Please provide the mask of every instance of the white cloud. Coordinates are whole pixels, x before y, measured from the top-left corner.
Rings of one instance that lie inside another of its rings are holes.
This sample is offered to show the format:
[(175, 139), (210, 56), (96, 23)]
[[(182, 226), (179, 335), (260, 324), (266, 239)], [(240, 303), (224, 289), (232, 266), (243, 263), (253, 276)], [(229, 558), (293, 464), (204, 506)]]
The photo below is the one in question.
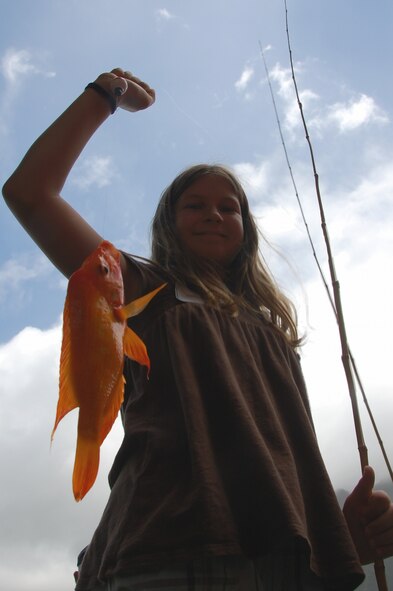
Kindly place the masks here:
[(101, 188), (110, 185), (116, 175), (112, 157), (110, 156), (102, 156), (94, 155), (83, 160), (75, 167), (70, 176), (70, 180), (80, 188), (86, 190), (94, 186)]
[(370, 122), (387, 123), (389, 120), (388, 116), (377, 106), (373, 98), (362, 93), (358, 100), (352, 100), (348, 103), (335, 103), (328, 108), (329, 113), (328, 116), (330, 120), (336, 123), (341, 131), (350, 131)]
[[(278, 85), (278, 89), (277, 93), (282, 99), (284, 107), (284, 125), (289, 132), (301, 124), (301, 119), (298, 105), (293, 83), (291, 70), (288, 68), (283, 68), (278, 62), (269, 74), (271, 79)], [(304, 110), (311, 110), (313, 105), (320, 97), (312, 89), (305, 89), (299, 89), (299, 96)], [(294, 68), (296, 75), (302, 72), (302, 64), (298, 63)]]
[(1, 61), (1, 70), (7, 82), (13, 86), (29, 75), (41, 75), (47, 77), (54, 77), (56, 72), (44, 70), (33, 61), (35, 58), (31, 52), (25, 49), (8, 48), (6, 51)]
[[(391, 340), (389, 327), (393, 325), (392, 301), (393, 295), (393, 277), (391, 272), (393, 245), (392, 225), (393, 221), (393, 175), (389, 157), (385, 156), (385, 161), (364, 172), (363, 177), (345, 189), (341, 185), (339, 191), (324, 191), (325, 202), (329, 204), (328, 229), (331, 239), (342, 300), (348, 337), (368, 398), (387, 450), (393, 449), (393, 433), (390, 426), (393, 409), (390, 372)], [(300, 324), (307, 329), (308, 339), (302, 351), (303, 365), (322, 453), (335, 486), (349, 489), (359, 476), (359, 462), (348, 390), (340, 358), (341, 352), (337, 326), (323, 286), (314, 264), (314, 273), (302, 285), (308, 296), (306, 303), (300, 287), (294, 293), (300, 315)], [(272, 195), (275, 205), (270, 202), (261, 206), (264, 224), (270, 232), (276, 225), (281, 248), (294, 261), (303, 276), (311, 254), (303, 230), (304, 251), (299, 262), (294, 258), (296, 211), (290, 204), (294, 197), (280, 189), (280, 197)], [(371, 464), (377, 468), (377, 479), (386, 478), (387, 472), (363, 403), (359, 394), (359, 403)], [(311, 232), (320, 240), (319, 220), (308, 219)], [(320, 259), (330, 285), (324, 248), (320, 248)], [(305, 194), (303, 202), (307, 209), (312, 195)], [(345, 446), (340, 445), (340, 437), (345, 438)], [(340, 460), (337, 462), (337, 448), (340, 448)], [(291, 229), (291, 217), (295, 222)]]
[[(390, 335), (385, 326), (391, 326), (393, 321), (390, 304), (393, 293), (392, 281), (386, 278), (386, 269), (391, 256), (376, 246), (374, 251), (358, 260), (354, 249), (348, 257), (339, 255), (335, 258), (338, 268), (348, 340), (363, 382), (370, 405), (387, 450), (393, 449), (391, 422), (393, 402), (391, 395), (391, 378), (387, 369), (390, 365)], [(341, 351), (336, 323), (321, 282), (316, 278), (305, 285), (308, 296), (308, 341), (303, 350), (303, 367), (310, 395), (313, 414), (321, 450), (335, 486), (349, 489), (359, 476), (359, 461), (349, 394), (341, 361)], [(358, 389), (358, 396), (366, 443), (369, 449), (369, 461), (376, 469), (378, 478), (386, 478), (387, 472)], [(382, 311), (381, 317), (372, 313), (374, 304)], [(378, 352), (377, 356), (371, 351), (376, 347)], [(379, 227), (370, 228), (370, 234)], [(339, 462), (337, 454), (339, 448), (340, 452)], [(357, 258), (356, 264), (351, 263)]]
[[(308, 87), (302, 90), (299, 85), (299, 95), (309, 128), (319, 131), (336, 125), (341, 132), (351, 131), (369, 123), (376, 123), (385, 124), (389, 122), (389, 116), (378, 106), (373, 98), (365, 94), (361, 94), (358, 98), (351, 98), (346, 102), (339, 102), (329, 105), (323, 104), (319, 95)], [(287, 68), (282, 68), (278, 62), (269, 74), (271, 78), (278, 86), (277, 94), (282, 98), (284, 109), (284, 122), (287, 130), (291, 131), (301, 124), (301, 117), (294, 89), (291, 70)], [(295, 75), (301, 74), (303, 66), (299, 63), (295, 68)]]
[(37, 70), (35, 66), (30, 63), (31, 56), (27, 50), (21, 50), (17, 51), (9, 48), (2, 60), (2, 71), (5, 78), (12, 83), (15, 82), (19, 75), (24, 75), (28, 73), (35, 73)]
[(266, 189), (268, 180), (269, 166), (268, 161), (263, 161), (259, 164), (255, 164), (248, 162), (242, 162), (234, 165), (234, 170), (244, 186), (248, 195), (252, 198), (261, 195)]
[[(391, 197), (393, 193), (393, 173), (390, 163), (385, 161), (365, 171), (355, 186), (348, 187), (346, 191), (341, 190), (325, 195), (325, 199), (329, 204), (329, 218), (330, 234), (337, 248), (346, 254), (345, 264), (356, 266), (366, 259), (370, 258), (373, 252), (382, 251), (382, 260), (390, 257), (393, 250), (393, 235), (391, 231), (391, 227), (393, 216), (393, 201)], [(383, 273), (383, 268), (380, 273), (385, 276), (383, 281), (388, 281), (391, 273)], [(353, 247), (352, 251), (347, 250), (346, 246), (350, 240)], [(391, 263), (386, 259), (386, 270), (391, 268)]]
[(286, 101), (292, 101), (294, 97), (294, 92), (292, 79), (291, 74), (291, 70), (288, 68), (283, 68), (278, 62), (271, 71), (269, 75), (271, 79), (277, 83), (278, 87), (278, 94)]
[(296, 237), (299, 241), (299, 234), (295, 230), (299, 220), (299, 215), (295, 204), (289, 206), (285, 204), (281, 206), (276, 204), (277, 205), (269, 205), (261, 207), (261, 223), (264, 229), (264, 233), (268, 232), (269, 236), (269, 241), (273, 240), (275, 242), (294, 241)]
[(235, 83), (235, 86), (238, 91), (244, 92), (248, 86), (248, 85), (250, 81), (254, 75), (254, 70), (251, 66), (247, 65), (244, 68), (240, 77)]
[(166, 25), (164, 24), (170, 22), (174, 23), (184, 29), (188, 30), (190, 29), (189, 25), (185, 22), (184, 18), (178, 16), (169, 11), (167, 8), (163, 8), (155, 10), (155, 17), (157, 24), (159, 30)]
[(175, 16), (169, 12), (166, 8), (161, 8), (163, 9), (158, 9), (156, 12), (156, 16), (158, 19), (167, 21), (175, 18)]
[[(360, 261), (369, 258), (371, 250), (380, 248), (390, 256), (393, 251), (393, 235), (391, 231), (393, 216), (393, 173), (391, 165), (390, 156), (385, 153), (372, 161), (367, 152), (367, 167), (343, 185), (340, 180), (319, 178), (319, 183), (334, 251), (343, 263), (355, 265)], [(237, 163), (233, 168), (241, 181), (249, 198), (254, 215), (260, 223), (263, 234), (284, 252), (302, 257), (299, 267), (303, 275), (307, 275), (314, 263), (311, 257), (304, 258), (304, 254), (309, 248), (306, 232), (289, 173), (283, 163), (283, 159), (277, 154), (261, 161)], [(325, 248), (320, 226), (320, 220), (311, 168), (309, 163), (294, 160), (291, 165), (300, 194), (302, 205), (317, 253), (323, 261), (325, 257)], [(391, 263), (386, 262), (386, 269), (390, 269)]]
[(38, 65), (40, 61), (44, 61), (44, 58), (40, 58), (29, 51), (25, 49), (8, 48), (1, 59), (0, 66), (0, 71), (4, 78), (6, 83), (0, 102), (0, 135), (6, 136), (8, 132), (10, 118), (13, 112), (15, 98), (21, 91), (24, 82), (30, 77), (34, 76), (55, 77), (55, 72), (47, 70)]
[(3, 588), (8, 590), (51, 591), (54, 580), (57, 591), (66, 591), (72, 587), (72, 577), (78, 552), (88, 543), (100, 516), (109, 493), (107, 474), (121, 440), (122, 432), (119, 420), (101, 448), (100, 469), (96, 483), (79, 505), (74, 501), (71, 483), (75, 449), (77, 410), (70, 413), (59, 425), (52, 447), (50, 447), (50, 435), (54, 422), (58, 393), (59, 356), (61, 337), (61, 323), (46, 331), (29, 326), (0, 348), (0, 463), (5, 480), (0, 492), (0, 521), (2, 525), (0, 537), (0, 577)]
[(48, 275), (52, 272), (53, 268), (48, 259), (41, 254), (36, 255), (26, 254), (22, 254), (7, 261), (0, 267), (0, 302), (12, 292), (19, 291), (19, 296), (23, 285), (31, 280), (40, 279)]

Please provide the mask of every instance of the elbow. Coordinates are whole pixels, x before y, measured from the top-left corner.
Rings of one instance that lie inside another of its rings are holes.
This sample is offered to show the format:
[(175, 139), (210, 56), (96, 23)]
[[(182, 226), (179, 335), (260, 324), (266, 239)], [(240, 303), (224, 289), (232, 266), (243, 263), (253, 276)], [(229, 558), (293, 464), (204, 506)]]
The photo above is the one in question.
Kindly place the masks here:
[(12, 205), (17, 201), (18, 197), (21, 193), (18, 189), (18, 184), (15, 178), (14, 173), (4, 184), (2, 188), (2, 194), (5, 201), (10, 208), (12, 208)]
[(7, 204), (8, 202), (12, 200), (13, 188), (12, 177), (10, 177), (4, 184), (2, 188), (2, 193), (3, 197)]
[(12, 213), (16, 214), (17, 204), (17, 191), (11, 177), (4, 184), (2, 188), (2, 194), (5, 202), (8, 207), (12, 212)]
[(27, 184), (23, 180), (18, 172), (14, 172), (4, 184), (2, 188), (2, 194), (5, 202), (13, 213), (18, 216), (19, 213), (29, 211), (34, 205), (34, 197), (33, 190), (28, 188)]

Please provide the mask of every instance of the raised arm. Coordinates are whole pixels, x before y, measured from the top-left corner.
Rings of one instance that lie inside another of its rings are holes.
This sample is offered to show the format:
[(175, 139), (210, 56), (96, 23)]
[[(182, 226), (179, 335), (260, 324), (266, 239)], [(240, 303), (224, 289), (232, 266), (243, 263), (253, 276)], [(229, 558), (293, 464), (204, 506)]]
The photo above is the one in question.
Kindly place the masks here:
[[(115, 101), (118, 107), (131, 111), (137, 111), (149, 107), (155, 100), (154, 91), (146, 84), (131, 74), (120, 69), (116, 69), (109, 73), (101, 74), (95, 81), (99, 88), (88, 88), (67, 109), (35, 142), (28, 151), (20, 164), (3, 187), (3, 194), (6, 202), (17, 218), (33, 239), (59, 270), (68, 278), (103, 239), (60, 195), (65, 182), (75, 162), (85, 146), (96, 130), (111, 115), (111, 102)], [(115, 87), (120, 87), (124, 93), (119, 96), (116, 95)]]

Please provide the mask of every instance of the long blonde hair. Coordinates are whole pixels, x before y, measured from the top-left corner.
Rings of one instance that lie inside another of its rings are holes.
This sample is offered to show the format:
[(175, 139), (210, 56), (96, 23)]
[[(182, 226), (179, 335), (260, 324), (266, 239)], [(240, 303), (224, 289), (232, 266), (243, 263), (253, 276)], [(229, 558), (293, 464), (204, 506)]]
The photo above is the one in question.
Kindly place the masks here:
[[(259, 250), (259, 230), (249, 209), (248, 200), (240, 182), (231, 170), (221, 165), (198, 164), (188, 168), (178, 175), (162, 194), (152, 224), (152, 260), (165, 269), (175, 280), (195, 290), (213, 307), (223, 309), (235, 316), (242, 306), (256, 314), (262, 314), (269, 319), (273, 326), (282, 332), (293, 347), (299, 345), (300, 341), (297, 329), (296, 311), (292, 303), (280, 290), (270, 272)], [(221, 176), (230, 182), (240, 202), (243, 222), (244, 236), (242, 248), (226, 272), (226, 277), (223, 278), (222, 269), (214, 262), (196, 257), (182, 248), (177, 235), (175, 220), (175, 204), (184, 191), (201, 177), (210, 174)]]

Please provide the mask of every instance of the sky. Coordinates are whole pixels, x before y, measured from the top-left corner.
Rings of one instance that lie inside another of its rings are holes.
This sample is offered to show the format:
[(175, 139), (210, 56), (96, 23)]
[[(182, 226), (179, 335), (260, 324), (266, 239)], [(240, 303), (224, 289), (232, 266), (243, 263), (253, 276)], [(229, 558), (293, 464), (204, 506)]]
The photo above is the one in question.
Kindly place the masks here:
[[(149, 256), (149, 225), (162, 189), (186, 166), (200, 162), (221, 162), (233, 167), (242, 180), (265, 241), (261, 243), (262, 252), (283, 290), (297, 305), (301, 331), (307, 335), (301, 355), (320, 447), (336, 491), (350, 491), (360, 477), (360, 466), (336, 323), (313, 257), (284, 154), (261, 53), (263, 49), (290, 164), (316, 251), (327, 278), (328, 270), (310, 159), (292, 84), (286, 36), (284, 3), (279, 0), (168, 2), (119, 0), (115, 4), (100, 0), (0, 0), (0, 180), (3, 185), (35, 138), (101, 73), (118, 66), (130, 70), (156, 88), (157, 101), (150, 110), (134, 114), (119, 110), (106, 121), (89, 143), (70, 175), (62, 195), (103, 235), (122, 249), (144, 256)], [(393, 282), (392, 273), (393, 244), (392, 23), (392, 2), (288, 0), (288, 18), (297, 82), (313, 146), (340, 288), (349, 344), (388, 456), (393, 452), (391, 350)], [(2, 481), (0, 493), (0, 581), (6, 591), (66, 591), (73, 588), (72, 574), (78, 552), (88, 543), (108, 498), (107, 474), (122, 437), (118, 421), (103, 445), (99, 475), (95, 485), (81, 503), (75, 503), (70, 489), (76, 437), (76, 411), (61, 422), (51, 448), (49, 443), (57, 405), (61, 318), (67, 283), (24, 232), (1, 199), (0, 206), (0, 466)], [(388, 487), (389, 476), (361, 398), (359, 404), (370, 462), (376, 471), (378, 485)], [(370, 573), (362, 589), (374, 589)]]

